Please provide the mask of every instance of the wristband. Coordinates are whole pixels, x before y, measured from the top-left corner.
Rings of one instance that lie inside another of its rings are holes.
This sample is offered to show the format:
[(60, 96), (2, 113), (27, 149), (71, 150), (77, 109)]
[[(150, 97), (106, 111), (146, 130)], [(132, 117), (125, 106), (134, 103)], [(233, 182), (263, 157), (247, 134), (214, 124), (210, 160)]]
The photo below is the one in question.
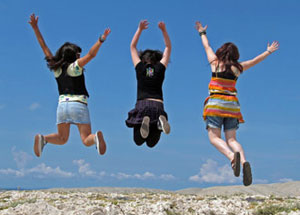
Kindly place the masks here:
[(105, 39), (104, 39), (102, 34), (99, 38), (99, 40), (101, 43), (105, 42)]
[(272, 54), (272, 52), (268, 50), (266, 50), (270, 53), (268, 54)]
[(205, 35), (206, 35), (206, 31), (201, 31), (203, 32), (199, 32), (199, 34), (200, 36)]

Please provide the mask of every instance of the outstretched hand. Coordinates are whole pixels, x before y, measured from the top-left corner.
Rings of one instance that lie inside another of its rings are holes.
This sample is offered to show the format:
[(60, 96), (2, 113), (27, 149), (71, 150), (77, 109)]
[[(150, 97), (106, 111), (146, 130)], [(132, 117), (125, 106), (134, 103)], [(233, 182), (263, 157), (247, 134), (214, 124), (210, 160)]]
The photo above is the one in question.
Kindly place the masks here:
[(275, 42), (272, 42), (271, 46), (268, 42), (267, 50), (268, 52), (272, 53), (279, 49), (279, 42), (277, 41), (273, 41)]
[(158, 24), (158, 26), (162, 31), (166, 31), (166, 26), (164, 22), (160, 21)]
[(147, 20), (144, 20), (140, 21), (139, 25), (139, 29), (143, 30), (147, 29), (149, 24)]
[(202, 25), (199, 21), (196, 21), (196, 26), (195, 27), (198, 32), (201, 32), (206, 31), (207, 27), (207, 24), (204, 28)]
[(110, 28), (106, 28), (102, 36), (103, 39), (105, 40), (110, 33), (111, 32)]
[(30, 15), (30, 20), (28, 22), (32, 27), (33, 28), (39, 27), (38, 26), (38, 18), (39, 18), (37, 15), (36, 17), (34, 13)]

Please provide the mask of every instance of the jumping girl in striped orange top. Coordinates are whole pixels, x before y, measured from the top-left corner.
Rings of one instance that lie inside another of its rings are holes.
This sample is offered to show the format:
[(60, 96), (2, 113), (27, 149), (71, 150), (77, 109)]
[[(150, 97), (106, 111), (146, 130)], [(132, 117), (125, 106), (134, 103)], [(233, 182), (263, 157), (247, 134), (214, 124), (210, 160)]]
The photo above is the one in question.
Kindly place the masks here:
[[(201, 23), (197, 21), (196, 24), (196, 28), (200, 35), (212, 70), (212, 77), (209, 86), (209, 96), (205, 101), (203, 116), (207, 127), (209, 139), (212, 144), (231, 161), (232, 168), (236, 177), (240, 176), (240, 163), (243, 167), (243, 182), (245, 186), (249, 186), (252, 182), (252, 176), (250, 163), (246, 161), (245, 155), (242, 146), (236, 141), (236, 131), (238, 128), (239, 123), (245, 122), (240, 111), (240, 106), (237, 97), (237, 91), (235, 87), (236, 82), (240, 74), (251, 67), (264, 60), (268, 56), (279, 48), (279, 42), (274, 42), (270, 45), (268, 44), (266, 51), (251, 60), (242, 62), (238, 62), (239, 56), (238, 48), (234, 44), (229, 42), (222, 45), (215, 53), (210, 46), (206, 34), (207, 26), (203, 27)], [(223, 125), (226, 142), (221, 137), (221, 129)]]

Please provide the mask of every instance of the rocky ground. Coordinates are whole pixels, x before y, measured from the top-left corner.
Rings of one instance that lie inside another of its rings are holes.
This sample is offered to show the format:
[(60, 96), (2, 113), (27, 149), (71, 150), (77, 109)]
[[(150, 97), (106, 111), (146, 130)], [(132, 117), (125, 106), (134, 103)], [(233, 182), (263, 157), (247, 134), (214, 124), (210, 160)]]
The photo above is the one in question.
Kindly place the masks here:
[[(191, 214), (216, 215), (270, 215), (277, 214), (300, 215), (300, 195), (290, 195), (287, 191), (281, 190), (280, 195), (250, 194), (242, 190), (232, 194), (221, 194), (225, 187), (220, 187), (220, 194), (215, 194), (218, 188), (207, 188), (213, 190), (213, 194), (204, 189), (204, 194), (198, 194), (202, 190), (196, 189), (189, 189), (176, 192), (146, 189), (126, 188), (98, 188), (76, 189), (60, 189), (29, 191), (8, 191), (0, 192), (0, 215), (45, 215), (49, 214), (58, 215), (120, 215), (124, 214), (129, 215), (187, 215)], [(238, 190), (237, 186), (233, 187), (227, 187), (227, 190)], [(261, 184), (260, 191), (267, 192), (268, 188), (263, 189)], [(285, 183), (286, 187), (290, 187), (292, 183)], [(254, 185), (251, 189), (257, 189)], [(270, 187), (275, 190), (274, 185)], [(278, 184), (283, 188), (283, 184)]]

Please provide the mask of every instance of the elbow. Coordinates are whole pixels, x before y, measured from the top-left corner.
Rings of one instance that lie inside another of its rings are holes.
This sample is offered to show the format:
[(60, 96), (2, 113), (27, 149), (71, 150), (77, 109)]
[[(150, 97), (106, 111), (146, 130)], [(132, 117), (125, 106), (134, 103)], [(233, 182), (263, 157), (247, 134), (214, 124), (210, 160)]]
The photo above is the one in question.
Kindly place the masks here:
[(91, 59), (96, 57), (97, 53), (89, 52), (89, 58)]

